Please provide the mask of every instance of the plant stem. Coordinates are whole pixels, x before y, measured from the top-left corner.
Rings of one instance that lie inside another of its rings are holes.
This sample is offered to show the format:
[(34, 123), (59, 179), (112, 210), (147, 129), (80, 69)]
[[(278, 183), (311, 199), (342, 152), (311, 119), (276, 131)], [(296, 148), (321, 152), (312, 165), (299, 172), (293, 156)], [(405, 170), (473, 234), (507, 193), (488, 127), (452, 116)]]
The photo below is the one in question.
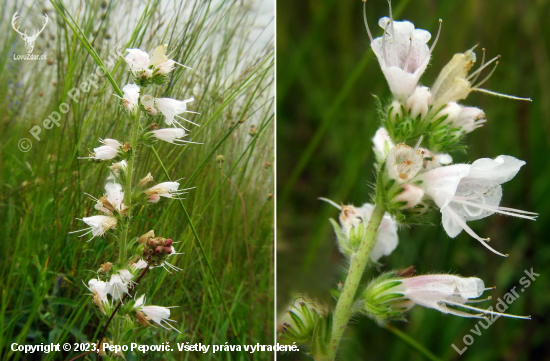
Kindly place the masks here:
[[(128, 160), (126, 179), (124, 190), (124, 204), (127, 208), (125, 225), (122, 231), (119, 243), (119, 264), (122, 268), (125, 264), (127, 256), (127, 247), (131, 224), (131, 220), (132, 202), (131, 204), (133, 186), (132, 186), (134, 165), (137, 157), (138, 135), (141, 115), (141, 111), (137, 108), (135, 117), (132, 123), (130, 147), (131, 151), (130, 157)], [(114, 341), (121, 345), (121, 322), (115, 321)]]
[(376, 204), (373, 211), (368, 224), (365, 235), (356, 253), (352, 256), (348, 274), (346, 280), (339, 296), (333, 316), (333, 323), (330, 343), (328, 346), (328, 355), (324, 358), (320, 358), (320, 360), (334, 360), (341, 339), (346, 328), (352, 313), (352, 307), (358, 286), (360, 282), (365, 268), (368, 262), (370, 252), (374, 246), (380, 224), (385, 213), (385, 208), (383, 204)]

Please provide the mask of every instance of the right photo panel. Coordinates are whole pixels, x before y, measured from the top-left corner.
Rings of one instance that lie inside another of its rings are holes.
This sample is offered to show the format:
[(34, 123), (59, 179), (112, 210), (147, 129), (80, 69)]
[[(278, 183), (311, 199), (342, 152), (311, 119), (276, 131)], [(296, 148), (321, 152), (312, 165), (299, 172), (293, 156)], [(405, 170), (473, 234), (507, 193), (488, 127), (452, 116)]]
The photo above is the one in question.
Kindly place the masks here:
[(286, 361), (379, 360), (550, 360), (547, 338), (550, 326), (547, 313), (550, 251), (548, 242), (550, 189), (548, 156), (550, 152), (550, 31), (545, 21), (550, 9), (548, 1), (437, 1), (433, 0), (305, 1), (277, 0), (277, 279), (277, 342), (297, 346), (299, 352), (278, 353), (277, 359)]

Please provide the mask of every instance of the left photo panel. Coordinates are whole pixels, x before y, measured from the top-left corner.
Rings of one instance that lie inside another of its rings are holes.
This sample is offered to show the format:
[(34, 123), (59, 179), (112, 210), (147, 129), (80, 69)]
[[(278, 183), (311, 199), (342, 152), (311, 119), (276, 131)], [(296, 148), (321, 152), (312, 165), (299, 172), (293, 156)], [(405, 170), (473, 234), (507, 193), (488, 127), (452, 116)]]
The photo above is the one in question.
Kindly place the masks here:
[(4, 234), (0, 259), (1, 307), (0, 360), (273, 360), (274, 328), (274, 35), (274, 2), (269, 0), (219, 1), (71, 1), (16, 1), (5, 2), (0, 13), (5, 30), (0, 37), (0, 128), (0, 221)]

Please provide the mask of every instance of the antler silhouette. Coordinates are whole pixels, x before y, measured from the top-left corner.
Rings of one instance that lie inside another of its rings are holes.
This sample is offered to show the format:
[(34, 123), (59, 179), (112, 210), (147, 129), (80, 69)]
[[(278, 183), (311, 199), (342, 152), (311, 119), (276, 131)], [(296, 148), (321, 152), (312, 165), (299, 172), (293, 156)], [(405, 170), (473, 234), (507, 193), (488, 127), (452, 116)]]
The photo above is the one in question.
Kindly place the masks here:
[(39, 30), (33, 30), (33, 34), (31, 36), (27, 35), (27, 30), (24, 31), (24, 33), (20, 32), (16, 26), (16, 22), (19, 16), (18, 11), (16, 11), (12, 18), (12, 26), (16, 32), (20, 34), (23, 38), (23, 39), (27, 41), (27, 39), (32, 40), (36, 40), (36, 39), (40, 33), (44, 30), (49, 20), (48, 14), (44, 14), (44, 18), (45, 20), (41, 29)]
[(20, 32), (16, 26), (16, 22), (18, 17), (18, 11), (16, 11), (12, 18), (12, 26), (15, 31), (25, 38), (28, 37), (26, 33), (27, 30), (23, 33)]
[(48, 15), (46, 14), (44, 14), (45, 21), (44, 21), (42, 29), (41, 29), (38, 31), (35, 30), (32, 35), (31, 38), (36, 38), (45, 28), (49, 20)]

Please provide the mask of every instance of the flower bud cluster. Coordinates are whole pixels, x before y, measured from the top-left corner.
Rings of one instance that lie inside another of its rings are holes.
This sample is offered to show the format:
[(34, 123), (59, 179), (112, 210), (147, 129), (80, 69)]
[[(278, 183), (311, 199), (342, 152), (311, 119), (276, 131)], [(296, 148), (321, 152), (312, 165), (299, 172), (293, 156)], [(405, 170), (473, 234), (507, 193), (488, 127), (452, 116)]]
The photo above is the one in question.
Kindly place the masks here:
[(161, 266), (171, 254), (176, 253), (172, 245), (173, 243), (172, 239), (168, 239), (161, 237), (151, 237), (145, 241), (142, 254), (145, 261), (150, 267)]
[(300, 345), (300, 351), (313, 356), (326, 355), (327, 351), (326, 349), (331, 332), (331, 325), (332, 317), (327, 311), (325, 307), (316, 305), (316, 303), (311, 300), (301, 297), (299, 301), (297, 300), (291, 305), (290, 309), (286, 313), (282, 323), (278, 330), (278, 343), (290, 345), (295, 344)]
[(169, 81), (168, 74), (174, 69), (176, 64), (180, 65), (180, 64), (168, 58), (166, 54), (167, 45), (165, 44), (156, 48), (151, 55), (139, 49), (127, 49), (128, 54), (124, 59), (130, 67), (135, 81), (139, 86), (160, 85)]

